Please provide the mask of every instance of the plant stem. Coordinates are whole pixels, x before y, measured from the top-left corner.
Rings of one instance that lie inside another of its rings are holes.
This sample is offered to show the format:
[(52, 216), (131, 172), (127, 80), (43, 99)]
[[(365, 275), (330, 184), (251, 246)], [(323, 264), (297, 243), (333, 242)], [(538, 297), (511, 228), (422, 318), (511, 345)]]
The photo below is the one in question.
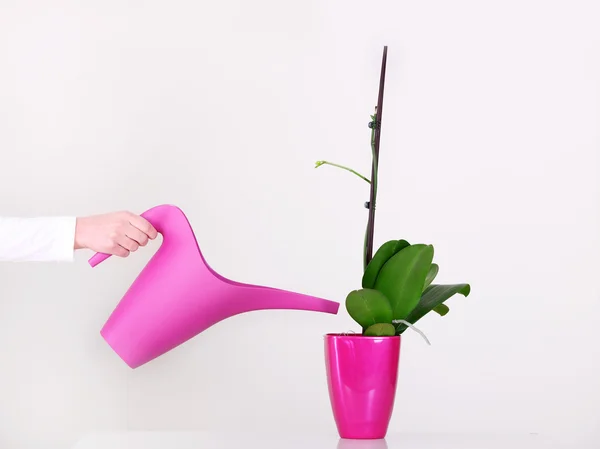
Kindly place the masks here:
[[(373, 197), (373, 204), (370, 204), (369, 207), (375, 208), (376, 204), (377, 189), (378, 167), (377, 157), (375, 149), (375, 127), (373, 127), (371, 131), (371, 146), (372, 154), (373, 176), (373, 181), (372, 186), (374, 194)], [(369, 261), (368, 260), (367, 252), (369, 227), (369, 223), (367, 223), (367, 228), (365, 232), (364, 246), (363, 251), (363, 271), (366, 270)], [(376, 124), (377, 118), (377, 112), (371, 116), (372, 122)]]
[[(373, 158), (373, 163), (375, 168), (374, 171), (373, 187), (375, 196), (375, 200), (377, 196), (377, 188), (378, 168), (378, 164), (377, 157), (375, 149), (375, 129), (373, 129), (371, 133), (371, 146)], [(377, 119), (377, 115), (375, 115), (375, 120)]]
[(382, 60), (379, 87), (379, 91), (377, 103), (373, 120), (370, 124), (372, 131), (372, 139), (371, 139), (373, 155), (372, 174), (373, 183), (371, 185), (370, 200), (368, 204), (369, 208), (369, 217), (367, 229), (367, 244), (365, 260), (367, 265), (371, 261), (373, 249), (374, 230), (376, 201), (376, 194), (378, 171), (378, 164), (382, 117), (383, 101), (387, 55), (387, 46), (384, 46)]
[(371, 182), (370, 180), (361, 174), (352, 169), (349, 168), (338, 164), (326, 161), (317, 161), (315, 168), (317, 168), (323, 165), (330, 165), (350, 172), (354, 174), (370, 184)]

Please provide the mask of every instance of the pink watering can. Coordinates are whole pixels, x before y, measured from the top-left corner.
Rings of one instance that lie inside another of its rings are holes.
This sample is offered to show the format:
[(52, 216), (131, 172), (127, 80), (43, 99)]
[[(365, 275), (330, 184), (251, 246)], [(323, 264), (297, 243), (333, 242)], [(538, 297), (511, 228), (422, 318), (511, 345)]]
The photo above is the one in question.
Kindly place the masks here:
[[(129, 288), (101, 330), (101, 335), (116, 353), (132, 368), (136, 368), (162, 355), (192, 338), (222, 320), (245, 312), (270, 309), (290, 309), (338, 314), (339, 303), (315, 297), (278, 289), (235, 282), (220, 275), (209, 266), (203, 257), (190, 224), (182, 211), (174, 205), (160, 205), (140, 214), (150, 222), (163, 237), (163, 243)], [(111, 256), (98, 252), (88, 262), (93, 267)]]

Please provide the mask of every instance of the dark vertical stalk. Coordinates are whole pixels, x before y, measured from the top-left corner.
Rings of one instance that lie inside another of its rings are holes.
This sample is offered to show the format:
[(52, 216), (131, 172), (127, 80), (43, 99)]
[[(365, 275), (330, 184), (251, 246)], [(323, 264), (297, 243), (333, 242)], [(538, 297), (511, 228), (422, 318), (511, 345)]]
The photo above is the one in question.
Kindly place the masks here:
[(382, 120), (383, 102), (387, 55), (387, 46), (384, 46), (382, 60), (379, 87), (378, 99), (375, 114), (375, 119), (371, 126), (374, 128), (374, 143), (372, 167), (371, 178), (370, 199), (368, 204), (369, 214), (366, 235), (365, 266), (371, 261), (373, 253), (374, 227), (376, 203), (378, 176), (379, 154), (379, 150)]

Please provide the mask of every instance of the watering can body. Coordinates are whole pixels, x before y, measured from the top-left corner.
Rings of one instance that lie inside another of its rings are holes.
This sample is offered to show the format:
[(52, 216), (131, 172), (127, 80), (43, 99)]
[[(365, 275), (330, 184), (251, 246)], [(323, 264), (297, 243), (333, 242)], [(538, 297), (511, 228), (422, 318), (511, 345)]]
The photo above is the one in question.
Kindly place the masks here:
[[(236, 282), (223, 277), (209, 266), (202, 254), (191, 226), (182, 210), (175, 206), (161, 205), (148, 210), (141, 215), (150, 222), (163, 237), (162, 244), (129, 288), (101, 330), (102, 337), (129, 367), (136, 368), (162, 355), (192, 338), (222, 320), (245, 312), (270, 309), (292, 309), (337, 314), (340, 303), (324, 299), (280, 289)], [(110, 256), (107, 254), (97, 253), (89, 261), (92, 268)]]

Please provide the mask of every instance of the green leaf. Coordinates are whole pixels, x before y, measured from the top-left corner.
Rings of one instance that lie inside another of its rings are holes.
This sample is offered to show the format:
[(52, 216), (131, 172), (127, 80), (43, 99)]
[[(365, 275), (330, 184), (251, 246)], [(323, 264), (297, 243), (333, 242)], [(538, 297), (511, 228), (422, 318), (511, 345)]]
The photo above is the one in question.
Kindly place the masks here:
[(372, 325), (365, 330), (364, 333), (365, 336), (394, 336), (396, 331), (394, 325), (390, 323), (378, 323), (373, 325)]
[(437, 313), (441, 316), (445, 316), (450, 310), (448, 306), (444, 304), (440, 304), (432, 309), (433, 311)]
[(393, 313), (393, 319), (405, 319), (418, 303), (421, 297), (426, 277), (432, 263), (434, 250), (432, 245), (418, 244), (409, 246), (396, 254), (387, 261), (381, 269), (375, 283), (375, 289), (381, 292), (389, 299)]
[[(456, 294), (461, 294), (466, 298), (470, 293), (470, 284), (456, 284), (454, 285), (432, 285), (427, 288), (421, 297), (419, 302), (412, 312), (409, 315), (405, 320), (413, 324), (415, 323), (432, 310), (436, 309), (448, 299)], [(401, 332), (405, 330), (407, 326), (403, 325), (402, 326)]]
[(397, 253), (411, 245), (405, 240), (391, 240), (381, 245), (367, 266), (363, 275), (362, 282), (362, 287), (371, 289), (374, 288), (377, 277), (381, 269), (387, 261)]
[(391, 323), (392, 319), (392, 309), (389, 301), (385, 295), (378, 291), (370, 289), (363, 289), (350, 292), (346, 299), (346, 308), (350, 316), (364, 329), (374, 324), (383, 323)]
[(433, 281), (437, 275), (439, 271), (439, 267), (437, 264), (433, 263), (430, 267), (425, 281), (424, 288), (424, 289), (428, 287)]

